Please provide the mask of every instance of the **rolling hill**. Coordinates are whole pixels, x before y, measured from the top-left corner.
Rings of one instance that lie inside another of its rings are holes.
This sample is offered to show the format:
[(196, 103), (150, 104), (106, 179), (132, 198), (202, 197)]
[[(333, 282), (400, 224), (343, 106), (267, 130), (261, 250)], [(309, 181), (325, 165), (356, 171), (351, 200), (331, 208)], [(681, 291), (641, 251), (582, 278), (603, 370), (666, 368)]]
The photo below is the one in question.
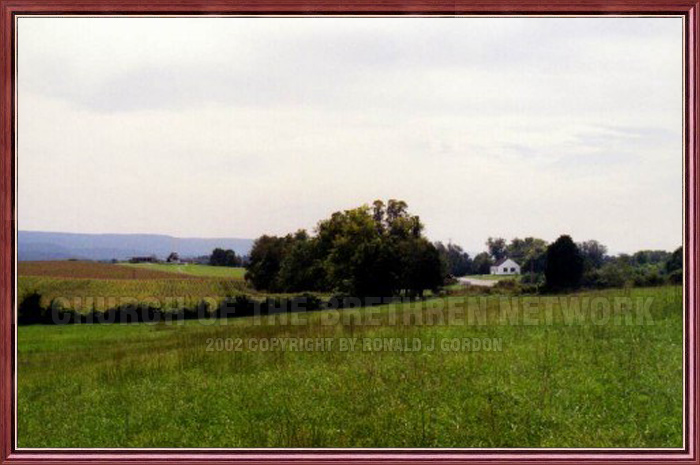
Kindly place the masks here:
[(88, 260), (108, 260), (115, 259), (122, 260), (137, 256), (146, 256), (155, 255), (163, 259), (171, 252), (176, 252), (182, 257), (192, 257), (210, 254), (215, 247), (234, 250), (238, 255), (245, 255), (249, 253), (253, 243), (253, 239), (231, 238), (180, 238), (166, 235), (148, 234), (93, 234), (29, 231), (18, 231), (18, 261), (81, 259)]

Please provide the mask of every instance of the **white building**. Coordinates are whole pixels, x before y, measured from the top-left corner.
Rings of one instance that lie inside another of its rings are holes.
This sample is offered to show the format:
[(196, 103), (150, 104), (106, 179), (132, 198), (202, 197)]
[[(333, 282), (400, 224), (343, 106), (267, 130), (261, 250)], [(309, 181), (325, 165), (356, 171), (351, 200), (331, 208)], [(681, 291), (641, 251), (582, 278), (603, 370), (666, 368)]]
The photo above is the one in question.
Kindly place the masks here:
[(507, 275), (520, 274), (522, 268), (517, 263), (512, 260), (508, 258), (503, 258), (495, 263), (490, 269), (490, 274), (495, 275)]

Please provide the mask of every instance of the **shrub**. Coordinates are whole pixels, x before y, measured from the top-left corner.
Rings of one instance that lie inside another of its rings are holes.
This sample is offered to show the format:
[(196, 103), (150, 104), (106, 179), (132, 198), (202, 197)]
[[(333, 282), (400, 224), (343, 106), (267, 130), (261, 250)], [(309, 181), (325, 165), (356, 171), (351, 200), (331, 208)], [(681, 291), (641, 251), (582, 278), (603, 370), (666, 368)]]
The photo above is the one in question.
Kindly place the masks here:
[(682, 284), (683, 282), (683, 273), (682, 269), (676, 269), (668, 275), (668, 282), (672, 284)]
[(521, 290), (521, 287), (517, 280), (513, 279), (504, 279), (499, 281), (491, 288), (506, 291), (517, 292)]
[(543, 273), (537, 273), (533, 274), (529, 273), (526, 273), (521, 276), (520, 282), (523, 284), (532, 285), (543, 285), (545, 281)]
[(641, 287), (645, 287), (658, 286), (664, 284), (664, 278), (659, 274), (657, 270), (653, 270), (641, 269), (635, 274), (633, 281), (634, 286)]
[(26, 295), (18, 305), (18, 309), (17, 318), (18, 324), (33, 324), (45, 322), (47, 314), (46, 310), (41, 305), (41, 296), (38, 292), (34, 291)]
[(525, 294), (537, 294), (539, 293), (541, 288), (540, 285), (534, 284), (527, 284), (525, 285), (521, 285), (520, 289), (520, 293)]
[(80, 320), (80, 314), (71, 309), (64, 306), (64, 300), (60, 298), (53, 298), (49, 307), (50, 315), (50, 323), (59, 324), (73, 324)]
[(216, 316), (220, 318), (232, 317), (249, 316), (255, 315), (256, 302), (249, 298), (247, 295), (241, 294), (242, 295), (230, 296), (223, 300), (217, 309)]
[(180, 314), (183, 319), (197, 319), (199, 318), (199, 314), (198, 309), (197, 307), (185, 307), (176, 313)]
[(586, 287), (602, 289), (605, 288), (624, 287), (627, 281), (631, 281), (631, 271), (622, 265), (612, 263), (604, 265), (601, 269), (592, 269), (585, 273), (582, 279), (582, 285)]

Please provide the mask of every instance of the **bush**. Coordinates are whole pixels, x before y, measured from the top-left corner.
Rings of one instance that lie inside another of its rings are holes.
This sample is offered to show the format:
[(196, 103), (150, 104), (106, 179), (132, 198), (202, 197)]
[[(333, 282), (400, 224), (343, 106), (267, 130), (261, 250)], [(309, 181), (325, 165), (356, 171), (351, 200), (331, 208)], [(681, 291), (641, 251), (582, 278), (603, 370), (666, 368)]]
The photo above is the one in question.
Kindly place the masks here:
[(639, 287), (645, 287), (658, 286), (664, 284), (665, 280), (656, 270), (649, 270), (643, 269), (638, 271), (633, 280), (633, 285)]
[(230, 296), (223, 300), (219, 306), (216, 313), (217, 317), (222, 318), (230, 317), (251, 316), (255, 315), (256, 302), (251, 299), (246, 295), (242, 295)]
[[(41, 296), (38, 292), (34, 291), (24, 297), (18, 306), (17, 320), (19, 324), (33, 324), (51, 322), (47, 320), (47, 312), (41, 305)], [(50, 314), (48, 319), (50, 320)]]
[(541, 286), (536, 284), (527, 284), (525, 285), (521, 285), (520, 289), (520, 293), (525, 294), (537, 294), (541, 291)]
[(590, 270), (584, 274), (582, 281), (582, 285), (586, 287), (602, 289), (605, 288), (624, 287), (627, 281), (631, 281), (630, 271), (622, 266), (617, 264), (605, 264), (602, 268)]
[(504, 279), (498, 281), (492, 288), (494, 289), (515, 292), (521, 291), (521, 287), (517, 280), (513, 279)]
[(459, 280), (454, 276), (450, 274), (446, 276), (444, 284), (446, 286), (453, 285), (459, 283)]
[(534, 275), (530, 273), (526, 273), (521, 276), (520, 283), (528, 285), (543, 285), (545, 281), (543, 273), (535, 273)]
[(598, 269), (594, 269), (585, 273), (582, 282), (585, 287), (594, 288), (602, 288), (623, 287), (626, 285), (633, 285), (637, 287), (648, 287), (659, 286), (668, 283), (677, 284), (682, 282), (682, 271), (674, 272), (666, 276), (659, 267), (651, 265), (634, 267), (620, 263), (609, 263)]
[(672, 284), (682, 284), (683, 282), (683, 273), (682, 269), (676, 269), (668, 275), (668, 282)]
[(72, 324), (80, 321), (81, 315), (69, 308), (65, 308), (63, 304), (63, 299), (58, 298), (54, 298), (49, 306), (50, 316), (50, 323), (59, 324)]

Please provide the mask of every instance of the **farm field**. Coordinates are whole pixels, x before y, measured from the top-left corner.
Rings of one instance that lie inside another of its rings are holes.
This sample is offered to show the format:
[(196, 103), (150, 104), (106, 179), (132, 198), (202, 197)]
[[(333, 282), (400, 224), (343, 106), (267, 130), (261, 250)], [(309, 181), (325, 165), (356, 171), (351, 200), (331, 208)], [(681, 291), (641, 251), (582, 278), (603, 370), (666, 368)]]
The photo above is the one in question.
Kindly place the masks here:
[(43, 276), (59, 278), (111, 279), (145, 280), (154, 279), (193, 279), (190, 274), (176, 274), (153, 268), (124, 267), (116, 264), (82, 261), (40, 261), (34, 262), (27, 261), (18, 263), (18, 276)]
[(209, 298), (219, 301), (227, 296), (234, 296), (243, 293), (253, 295), (258, 295), (240, 280), (210, 279), (180, 279), (176, 278), (136, 280), (118, 279), (87, 279), (21, 276), (18, 280), (18, 301), (21, 302), (30, 292), (37, 292), (41, 297), (41, 304), (47, 308), (55, 298), (65, 299), (71, 304), (66, 306), (83, 313), (93, 310), (103, 311), (120, 303), (133, 300), (144, 302), (155, 299), (164, 303), (168, 298), (175, 304), (183, 306), (192, 306), (198, 304), (202, 299)]
[(243, 280), (245, 273), (245, 268), (239, 267), (228, 267), (193, 264), (178, 264), (156, 263), (138, 263), (134, 264), (128, 263), (124, 263), (120, 266), (145, 270), (152, 270), (178, 274), (189, 276), (236, 279)]
[[(541, 323), (529, 324), (518, 317), (505, 323), (500, 314), (501, 295), (481, 296), (480, 319), (462, 324), (425, 324), (437, 308), (457, 310), (464, 307), (464, 299), (456, 296), (411, 304), (299, 315), (300, 321), (281, 315), (264, 319), (242, 318), (210, 322), (188, 321), (181, 325), (149, 324), (114, 325), (24, 326), (18, 327), (18, 446), (23, 447), (682, 447), (682, 379), (683, 339), (682, 292), (680, 285), (580, 293), (536, 299), (528, 314)], [(440, 340), (501, 340), (502, 350), (439, 350), (401, 351), (292, 351), (254, 350), (252, 343), (267, 338), (347, 338), (420, 341), (422, 348)], [(618, 298), (650, 302), (644, 324), (620, 324), (627, 319), (603, 318), (583, 306), (579, 320), (569, 320), (570, 302), (582, 299), (610, 302)], [(243, 350), (225, 350), (239, 339)], [(233, 342), (218, 347), (216, 340)]]
[(155, 299), (162, 301), (167, 298), (172, 299), (175, 305), (192, 306), (207, 298), (218, 300), (243, 293), (254, 295), (259, 294), (247, 287), (241, 276), (241, 269), (229, 268), (225, 272), (206, 270), (217, 268), (204, 265), (188, 265), (187, 272), (175, 272), (170, 267), (176, 265), (132, 266), (91, 262), (69, 261), (48, 261), (46, 262), (19, 262), (18, 301), (22, 301), (25, 296), (32, 292), (36, 292), (41, 295), (41, 304), (47, 308), (53, 299), (60, 298), (70, 302), (69, 307), (81, 312), (88, 312), (92, 310), (104, 310), (119, 303), (123, 299), (133, 299), (139, 302)]

